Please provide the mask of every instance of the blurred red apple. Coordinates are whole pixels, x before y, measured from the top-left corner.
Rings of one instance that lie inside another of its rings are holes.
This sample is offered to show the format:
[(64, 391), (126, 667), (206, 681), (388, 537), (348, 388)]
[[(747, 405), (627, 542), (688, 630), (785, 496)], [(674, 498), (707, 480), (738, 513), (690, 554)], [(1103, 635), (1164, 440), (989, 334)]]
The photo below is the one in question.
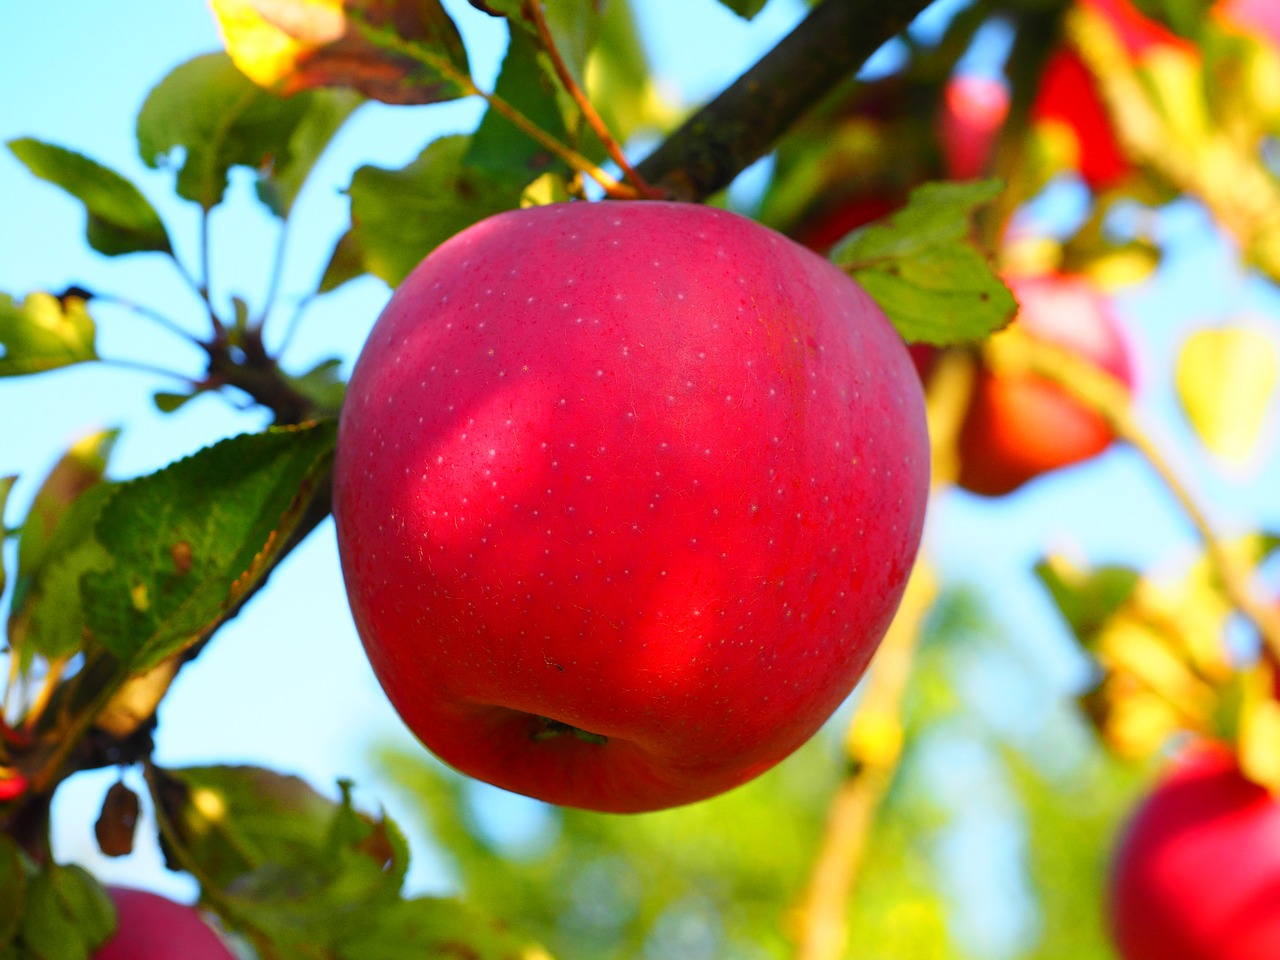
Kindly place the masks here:
[[(1040, 474), (1090, 458), (1106, 448), (1114, 437), (1103, 418), (1085, 407), (1060, 388), (1034, 375), (999, 373), (983, 368), (978, 373), (958, 441), (960, 463), (959, 486), (988, 497), (1009, 493)], [(1069, 349), (1131, 387), (1134, 379), (1128, 349), (1108, 300), (1083, 278), (1063, 274), (1004, 278), (1020, 304), (1015, 322), (1026, 335)]]
[(938, 128), (947, 178), (965, 180), (981, 177), (987, 170), (999, 131), (1009, 112), (1009, 93), (1004, 83), (996, 79), (973, 74), (957, 74), (951, 78), (944, 89), (942, 108), (939, 113)]
[(1110, 884), (1109, 915), (1114, 935), (1122, 960), (1269, 960), (1280, 956), (1280, 803), (1263, 788), (1244, 779), (1232, 754), (1224, 747), (1202, 743), (1182, 756), (1132, 817), (1117, 847)]
[(115, 905), (118, 916), (118, 927), (114, 937), (95, 953), (94, 960), (221, 960), (236, 960), (235, 956), (195, 909), (150, 892), (121, 886), (109, 886), (107, 890)]
[[(1125, 155), (1094, 77), (1077, 52), (1063, 47), (1051, 54), (1045, 66), (1031, 111), (1032, 122), (1044, 124), (1057, 124), (1069, 134), (1075, 147), (1075, 166), (1085, 183), (1095, 190), (1103, 190), (1115, 185), (1131, 171), (1132, 165)], [(1128, 0), (1079, 0), (1079, 6), (1105, 18), (1133, 63), (1138, 63), (1155, 49), (1162, 46), (1189, 49), (1191, 44), (1143, 14)]]
[(1231, 27), (1257, 33), (1274, 45), (1280, 46), (1280, 4), (1275, 0), (1226, 0), (1215, 7), (1218, 13)]
[(433, 252), (395, 292), (356, 363), (340, 425), (333, 501), (343, 568), (355, 621), (382, 687), (411, 730), (444, 761), (482, 780), (555, 803), (615, 812), (657, 809), (711, 797), (770, 768), (809, 738), (854, 687), (893, 616), (918, 546), (928, 484), (928, 453), (921, 388), (900, 338), (864, 290), (822, 258), (753, 221), (690, 203), (568, 203), (500, 214), (466, 230)]

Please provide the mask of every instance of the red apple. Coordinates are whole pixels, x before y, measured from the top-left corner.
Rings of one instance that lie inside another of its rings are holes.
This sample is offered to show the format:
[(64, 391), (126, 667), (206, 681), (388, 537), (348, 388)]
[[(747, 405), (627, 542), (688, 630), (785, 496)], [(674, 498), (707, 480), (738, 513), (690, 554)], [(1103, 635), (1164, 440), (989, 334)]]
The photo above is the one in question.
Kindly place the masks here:
[(114, 937), (95, 953), (94, 960), (198, 960), (236, 960), (235, 956), (195, 909), (150, 892), (121, 886), (109, 886), (107, 890), (115, 904), (118, 916), (118, 927)]
[[(971, 491), (988, 496), (1005, 495), (1040, 474), (1090, 458), (1105, 449), (1114, 437), (1105, 421), (1060, 388), (1034, 375), (999, 373), (983, 368), (978, 373), (958, 441), (960, 460), (959, 485)], [(1073, 351), (1131, 387), (1134, 381), (1129, 351), (1108, 300), (1083, 278), (1064, 275), (1005, 277), (1020, 306), (1015, 322), (1026, 334)]]
[[(1041, 124), (1056, 124), (1069, 133), (1075, 146), (1075, 166), (1085, 183), (1097, 191), (1116, 185), (1133, 168), (1116, 135), (1109, 112), (1101, 96), (1097, 82), (1086, 64), (1074, 50), (1063, 48), (1053, 53), (1045, 66), (1031, 111), (1032, 121)], [(1157, 47), (1192, 49), (1192, 45), (1138, 10), (1130, 0), (1078, 0), (1079, 6), (1105, 18), (1132, 62), (1139, 63)]]
[(685, 203), (560, 204), (499, 214), (461, 233), (432, 253), (398, 289), (372, 331), (353, 373), (340, 425), (334, 492), (338, 539), (353, 616), (377, 676), (407, 726), (443, 760), (478, 779), (559, 804), (621, 813), (695, 802), (738, 785), (777, 763), (812, 735), (858, 681), (892, 617), (917, 550), (927, 493), (928, 455), (921, 389), (902, 342), (868, 295), (836, 267), (790, 240), (735, 214)]
[(1110, 885), (1109, 910), (1112, 929), (1122, 960), (1269, 960), (1280, 956), (1280, 804), (1271, 794), (1243, 777), (1231, 752), (1220, 746), (1201, 745), (1184, 755), (1134, 814), (1117, 848)]
[(997, 79), (972, 74), (957, 74), (948, 81), (943, 94), (943, 101), (938, 120), (938, 129), (947, 176), (952, 179), (967, 180), (982, 176), (987, 170), (998, 133), (1008, 114), (1010, 101), (1007, 87)]

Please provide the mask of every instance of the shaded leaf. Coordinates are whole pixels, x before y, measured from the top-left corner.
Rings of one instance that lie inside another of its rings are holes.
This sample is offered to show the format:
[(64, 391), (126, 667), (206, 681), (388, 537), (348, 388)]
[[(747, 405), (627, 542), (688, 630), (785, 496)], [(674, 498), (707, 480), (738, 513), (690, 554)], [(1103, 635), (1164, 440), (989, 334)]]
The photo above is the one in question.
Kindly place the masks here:
[(18, 845), (6, 834), (0, 833), (0, 948), (6, 947), (12, 942), (20, 927), (24, 911), (26, 887), (26, 873)]
[(1252, 327), (1233, 325), (1219, 328), (1197, 330), (1188, 336), (1181, 347), (1176, 364), (1176, 388), (1185, 414), (1201, 440), (1214, 455), (1234, 466), (1245, 465), (1257, 457), (1267, 415), (1273, 408), (1280, 362), (1273, 338)]
[(260, 177), (257, 186), (258, 196), (277, 216), (286, 217), (320, 156), (347, 119), (363, 101), (359, 95), (351, 91), (335, 90), (317, 90), (307, 96), (307, 108), (290, 135), (288, 152), (280, 163), (275, 164), (269, 175)]
[[(37, 572), (49, 556), (49, 544), (61, 519), (71, 504), (90, 488), (101, 482), (120, 431), (114, 429), (94, 432), (80, 439), (59, 459), (41, 484), (22, 525), (18, 551), (19, 582), (28, 579)], [(22, 588), (18, 587), (15, 602), (20, 605)]]
[(39, 960), (89, 960), (94, 950), (115, 933), (116, 913), (108, 894), (94, 878), (79, 866), (53, 866), (30, 878), (26, 892), (26, 901), (19, 937), (30, 956)]
[(301, 517), (327, 470), (333, 449), (335, 428), (331, 422), (297, 428), (281, 428), (222, 441), (155, 473), (119, 485), (103, 507), (94, 528), (95, 537), (112, 559), (110, 566), (87, 573), (82, 579), (85, 630), (134, 672), (142, 672), (210, 632), (265, 573)]
[[(0, 477), (0, 545), (8, 538), (8, 529), (5, 525), (4, 516), (8, 497), (17, 478), (16, 476)], [(0, 596), (3, 595), (7, 582), (7, 575), (6, 568), (3, 558), (0, 558)]]
[[(292, 152), (295, 135), (310, 113), (312, 98), (306, 94), (286, 99), (260, 88), (241, 73), (224, 53), (201, 55), (175, 68), (148, 95), (136, 120), (140, 156), (151, 167), (171, 166), (176, 169), (178, 194), (208, 209), (220, 203), (226, 190), (228, 169), (239, 164), (269, 175), (272, 170), (288, 171), (295, 163)], [(307, 169), (316, 157), (304, 153), (297, 162)]]
[[(513, 31), (494, 92), (543, 130), (562, 142), (569, 140), (557, 97), (559, 87), (536, 39), (524, 31)], [(486, 112), (472, 137), (464, 162), (492, 172), (524, 177), (526, 181), (548, 170), (567, 172), (567, 166), (542, 146), (512, 124), (506, 117), (491, 107)]]
[(417, 263), (440, 244), (459, 231), (491, 215), (517, 206), (523, 184), (494, 176), (470, 166), (464, 160), (471, 140), (464, 136), (449, 136), (430, 143), (412, 163), (396, 171), (365, 165), (355, 172), (349, 190), (352, 204), (353, 236), (364, 253), (365, 267), (392, 286), (398, 285)]
[(115, 255), (139, 252), (171, 252), (172, 248), (165, 228), (158, 214), (139, 189), (122, 176), (75, 151), (29, 138), (8, 141), (9, 149), (33, 174), (62, 188), (84, 204), (88, 216), (87, 235), (90, 246), (103, 254)]
[(381, 907), (368, 919), (367, 929), (342, 938), (336, 946), (336, 955), (342, 960), (380, 960), (394, 956), (456, 956), (476, 960), (552, 960), (545, 950), (509, 930), (506, 926), (455, 900), (422, 898), (414, 900), (398, 901)]
[(336, 242), (320, 281), (316, 293), (321, 294), (333, 291), (347, 282), (360, 276), (367, 272), (364, 263), (364, 256), (351, 230), (349, 228)]
[(83, 299), (70, 296), (61, 301), (48, 293), (31, 293), (21, 303), (0, 292), (0, 376), (17, 376), (42, 372), (98, 359), (95, 347), (95, 326)]
[(439, 0), (212, 0), (226, 48), (239, 68), (256, 83), (286, 95), (318, 87), (347, 87), (380, 101), (398, 104), (428, 104), (465, 96), (468, 64), (461, 37)]
[(66, 659), (85, 647), (84, 619), (80, 587), (81, 576), (90, 571), (109, 569), (113, 560), (94, 535), (94, 529), (102, 508), (114, 492), (114, 484), (101, 483), (88, 488), (61, 516), (45, 551), (46, 560), (29, 573), (20, 567), (9, 618), (9, 639), (12, 650), (19, 655), (24, 670), (38, 653), (53, 661)]
[(286, 376), (289, 382), (295, 390), (314, 404), (316, 409), (325, 414), (336, 416), (341, 406), (347, 386), (340, 376), (342, 360), (338, 358), (330, 358), (320, 362), (306, 373), (296, 377)]
[(720, 0), (721, 4), (745, 19), (750, 20), (764, 7), (767, 0)]
[(177, 393), (165, 391), (157, 391), (152, 398), (153, 402), (158, 410), (164, 413), (174, 413), (196, 396), (199, 392), (185, 393)]
[(1003, 189), (998, 180), (962, 183), (928, 183), (912, 191), (908, 204), (886, 220), (855, 232), (832, 252), (832, 259), (855, 278), (876, 301), (908, 342), (927, 342), (940, 345), (984, 338), (1013, 320), (1017, 304), (1006, 286), (993, 272), (987, 258), (970, 240), (973, 211), (994, 199)]

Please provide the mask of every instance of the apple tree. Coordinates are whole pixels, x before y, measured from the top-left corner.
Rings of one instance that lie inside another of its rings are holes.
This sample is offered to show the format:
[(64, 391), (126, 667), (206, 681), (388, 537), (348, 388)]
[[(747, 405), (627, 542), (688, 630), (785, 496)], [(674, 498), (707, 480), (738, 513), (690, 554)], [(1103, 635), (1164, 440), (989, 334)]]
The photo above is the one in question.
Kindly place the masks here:
[[(1280, 954), (1280, 698), (1275, 516), (1258, 507), (1228, 528), (1204, 488), (1251, 504), (1274, 477), (1275, 316), (1167, 328), (1162, 308), (1223, 281), (1185, 251), (1213, 236), (1224, 269), (1269, 298), (1280, 281), (1280, 17), (1262, 0), (825, 0), (796, 9), (791, 28), (704, 104), (672, 104), (650, 70), (643, 9), (627, 0), (209, 0), (222, 48), (179, 62), (146, 93), (136, 118), (136, 153), (175, 196), (164, 203), (94, 157), (94, 143), (53, 143), (34, 131), (7, 140), (11, 160), (78, 205), (88, 247), (115, 263), (163, 260), (189, 301), (78, 284), (0, 293), (0, 389), (116, 364), (155, 381), (154, 406), (180, 424), (199, 398), (222, 398), (262, 421), (139, 476), (112, 467), (116, 429), (87, 432), (55, 462), (0, 479), (7, 678), (0, 714), (0, 958), (787, 957), (1254, 960)], [(448, 896), (406, 885), (411, 845), (394, 819), (353, 800), (354, 788), (245, 764), (166, 765), (158, 757), (165, 699), (303, 542), (335, 531), (355, 628), (389, 702), (421, 744), (370, 743), (382, 780), (453, 874)], [(429, 141), (401, 168), (364, 163), (340, 184), (350, 210), (302, 294), (280, 295), (297, 254), (285, 243), (334, 144), (363, 109), (399, 110), (400, 123), (463, 101), (482, 104), (476, 124)], [(191, 906), (100, 878), (56, 849), (55, 820), (78, 815), (104, 857), (130, 857), (144, 832), (199, 895)], [(363, 351), (297, 367), (284, 354), (318, 306), (354, 281), (380, 283), (386, 310), (360, 318)], [(223, 272), (212, 218), (249, 200), (279, 229), (268, 292), (256, 301)], [(200, 370), (169, 370), (136, 336), (126, 357), (101, 342), (122, 316), (184, 342)], [(55, 804), (67, 785), (102, 769), (120, 772), (95, 811)], [(1148, 551), (1140, 516), (1154, 504), (1186, 534), (1177, 555)], [(1016, 528), (1035, 552), (991, 581), (980, 571)], [(491, 84), (476, 79), (477, 35), (498, 30), (503, 51)], [(1101, 515), (1117, 548), (1081, 551), (1064, 536)], [(1034, 615), (1003, 617), (1004, 585), (1035, 585)], [(484, 805), (515, 802), (532, 827), (496, 832)], [(750, 21), (767, 0), (696, 0)], [(479, 781), (522, 795), (498, 802)]]

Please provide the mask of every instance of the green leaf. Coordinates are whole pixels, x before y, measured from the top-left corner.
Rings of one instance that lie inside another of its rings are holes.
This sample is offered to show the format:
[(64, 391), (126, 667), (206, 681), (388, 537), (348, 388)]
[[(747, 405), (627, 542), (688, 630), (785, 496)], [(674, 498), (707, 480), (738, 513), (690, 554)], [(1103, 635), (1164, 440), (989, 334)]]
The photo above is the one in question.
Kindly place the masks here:
[(317, 289), (317, 294), (328, 293), (367, 272), (364, 261), (364, 256), (352, 232), (349, 228), (336, 242)]
[(855, 278), (878, 303), (906, 341), (941, 345), (984, 338), (1013, 320), (1017, 305), (1011, 293), (992, 271), (985, 255), (970, 240), (973, 211), (992, 200), (1003, 190), (999, 180), (961, 183), (927, 183), (912, 192), (907, 205), (885, 222), (871, 225), (847, 237), (833, 252), (832, 259)]
[(723, 5), (744, 19), (750, 20), (763, 9), (767, 0), (719, 0)]
[(341, 407), (345, 395), (346, 385), (340, 375), (342, 360), (338, 358), (329, 358), (321, 362), (299, 377), (286, 377), (293, 388), (313, 403), (323, 413), (336, 416)]
[(315, 426), (276, 429), (226, 440), (150, 475), (120, 485), (102, 509), (95, 526), (95, 536), (112, 560), (111, 566), (86, 573), (81, 583), (85, 628), (91, 637), (136, 672), (141, 672), (206, 635), (224, 619), (266, 571), (298, 523), (327, 470), (333, 452), (335, 425), (327, 422)]
[(204, 767), (150, 772), (154, 800), (170, 826), (168, 851), (175, 865), (195, 865), (201, 877), (218, 888), (218, 895), (209, 898), (236, 928), (241, 929), (268, 954), (332, 959), (334, 944), (376, 931), (378, 910), (397, 901), (408, 863), (408, 843), (392, 821), (358, 813), (351, 804), (351, 784), (341, 782), (342, 798), (337, 803), (319, 794), (300, 779), (253, 767)]
[(287, 217), (298, 195), (322, 153), (354, 110), (363, 103), (363, 98), (349, 90), (316, 90), (306, 96), (307, 107), (290, 135), (288, 151), (281, 162), (273, 166), (269, 174), (260, 178), (257, 185), (258, 196), (274, 214), (282, 218)]
[(116, 926), (116, 913), (108, 894), (88, 872), (77, 866), (53, 866), (30, 879), (26, 893), (26, 903), (19, 936), (30, 955), (39, 960), (89, 960), (95, 950), (113, 934)]
[(77, 441), (57, 462), (41, 484), (22, 525), (18, 551), (19, 581), (34, 575), (49, 557), (50, 542), (63, 516), (71, 505), (86, 491), (102, 481), (115, 443), (120, 431), (113, 429), (94, 432)]
[(0, 834), (0, 948), (10, 945), (20, 928), (24, 911), (26, 892), (26, 874), (21, 853), (16, 843), (7, 834)]
[(506, 926), (455, 900), (421, 898), (383, 905), (368, 920), (366, 929), (342, 939), (336, 946), (336, 956), (342, 960), (381, 960), (395, 956), (433, 957), (454, 955), (472, 960), (552, 960), (543, 949), (509, 930)]
[[(535, 37), (516, 29), (512, 34), (494, 93), (505, 100), (539, 127), (562, 142), (569, 140), (558, 100), (559, 88), (551, 68)], [(527, 181), (549, 170), (568, 171), (567, 166), (496, 110), (489, 108), (471, 139), (464, 162), (491, 172), (522, 177)]]
[(602, 14), (600, 36), (589, 54), (584, 71), (588, 94), (613, 136), (621, 143), (626, 143), (637, 132), (667, 130), (674, 126), (679, 117), (678, 111), (655, 81), (634, 15), (632, 0), (609, 0)]
[(517, 205), (523, 184), (496, 177), (466, 164), (465, 159), (471, 138), (451, 135), (432, 142), (410, 165), (396, 171), (365, 165), (355, 172), (349, 190), (352, 204), (353, 236), (364, 254), (366, 268), (392, 286), (398, 285), (417, 263), (440, 244), (464, 228)]
[(85, 647), (84, 620), (80, 586), (81, 579), (87, 572), (110, 569), (112, 558), (94, 536), (94, 528), (103, 507), (115, 491), (115, 484), (101, 483), (88, 488), (62, 515), (44, 551), (44, 559), (36, 569), (28, 571), (20, 567), (9, 618), (9, 641), (24, 670), (36, 653), (53, 661), (64, 660)]
[(158, 410), (164, 413), (171, 413), (175, 412), (195, 397), (199, 393), (177, 393), (165, 391), (158, 391), (152, 396), (153, 402)]
[(1127, 602), (1140, 582), (1141, 576), (1136, 570), (1119, 566), (1108, 566), (1082, 570), (1060, 556), (1051, 556), (1035, 565), (1035, 573), (1049, 592), (1076, 637), (1086, 643), (1100, 631), (1111, 617)]
[[(10, 476), (0, 477), (0, 546), (8, 537), (8, 529), (4, 523), (4, 515), (8, 497), (17, 478), (15, 474)], [(3, 595), (7, 583), (6, 576), (6, 568), (2, 557), (0, 557), (0, 596)]]
[(0, 292), (0, 376), (17, 376), (42, 372), (98, 359), (95, 348), (95, 325), (88, 312), (85, 300), (70, 295), (61, 300), (47, 293), (30, 293), (21, 303)]
[[(306, 127), (314, 95), (302, 94), (286, 99), (260, 88), (242, 74), (225, 53), (198, 56), (174, 69), (150, 92), (137, 118), (137, 137), (141, 157), (150, 167), (173, 166), (177, 169), (177, 192), (207, 210), (220, 203), (226, 190), (228, 169), (241, 164), (268, 176), (274, 170), (290, 174), (272, 199), (279, 209), (287, 209), (286, 200), (315, 160), (315, 131), (302, 135), (298, 146), (304, 150), (296, 160), (293, 154), (299, 127)], [(323, 130), (325, 124), (313, 118), (309, 121)], [(181, 157), (173, 155), (181, 147)]]
[(33, 174), (60, 187), (82, 202), (88, 214), (87, 235), (91, 247), (107, 256), (139, 252), (171, 252), (172, 248), (165, 227), (158, 214), (138, 188), (119, 174), (76, 152), (31, 138), (9, 140), (9, 149)]

